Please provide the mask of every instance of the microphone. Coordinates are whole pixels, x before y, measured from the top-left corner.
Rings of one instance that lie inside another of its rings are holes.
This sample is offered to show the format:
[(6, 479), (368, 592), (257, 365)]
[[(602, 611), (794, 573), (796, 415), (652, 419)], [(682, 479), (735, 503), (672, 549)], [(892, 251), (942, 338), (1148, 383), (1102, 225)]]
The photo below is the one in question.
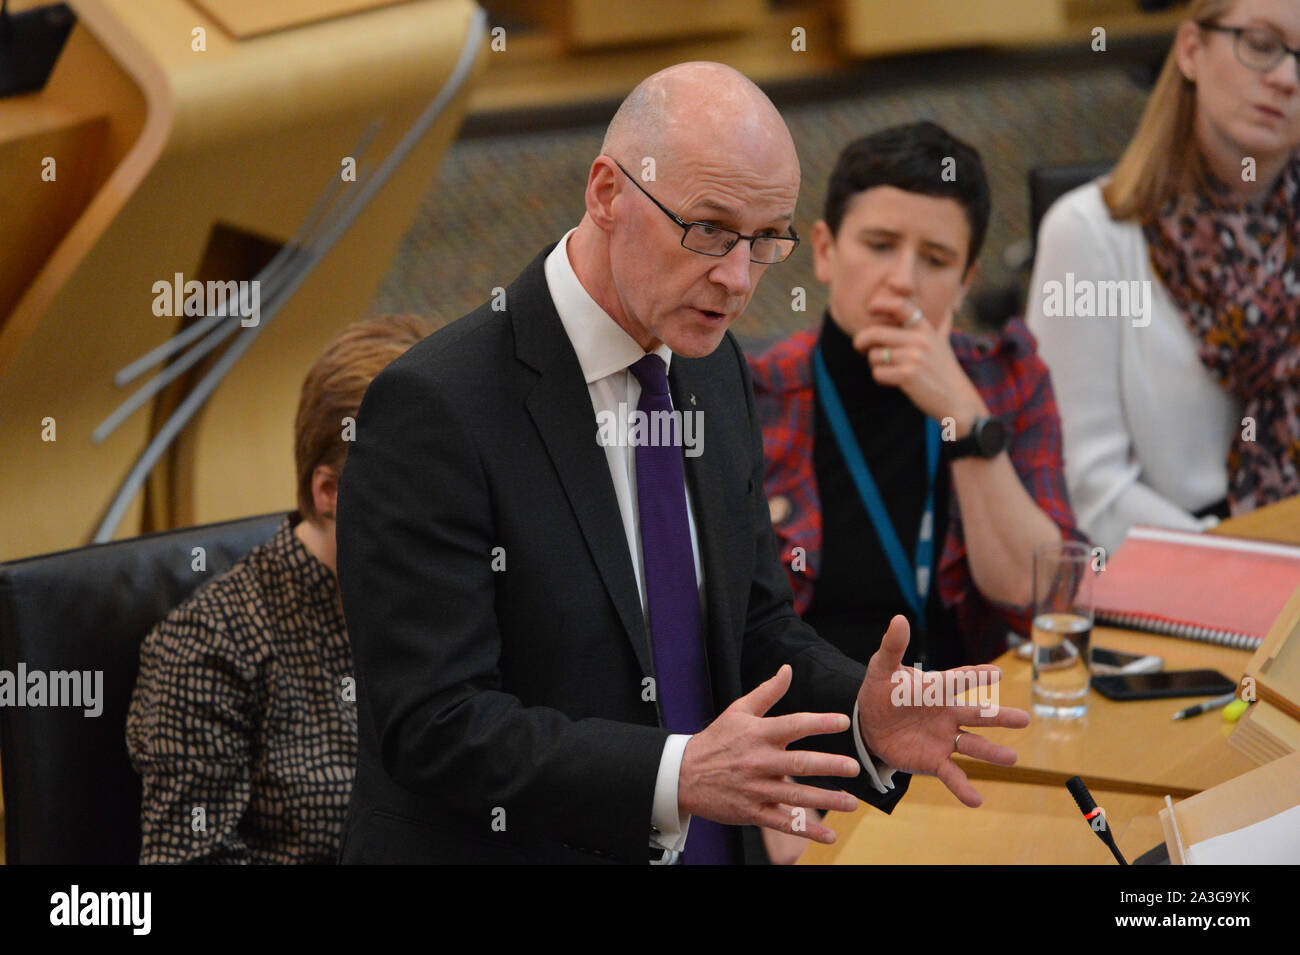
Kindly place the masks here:
[[(1107, 847), (1120, 865), (1129, 865), (1117, 847), (1103, 810), (1097, 806), (1081, 777), (1076, 776), (1068, 780), (1066, 785), (1083, 815), (1093, 830)], [(1100, 819), (1099, 824), (1093, 821)]]

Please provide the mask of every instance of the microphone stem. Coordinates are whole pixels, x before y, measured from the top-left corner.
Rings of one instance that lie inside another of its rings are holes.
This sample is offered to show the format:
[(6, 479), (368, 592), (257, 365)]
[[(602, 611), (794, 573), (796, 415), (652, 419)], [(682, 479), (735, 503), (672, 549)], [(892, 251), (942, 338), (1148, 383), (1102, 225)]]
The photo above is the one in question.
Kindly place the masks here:
[(1110, 851), (1120, 865), (1127, 866), (1128, 864), (1126, 860), (1118, 849), (1113, 837), (1107, 833), (1103, 840)]

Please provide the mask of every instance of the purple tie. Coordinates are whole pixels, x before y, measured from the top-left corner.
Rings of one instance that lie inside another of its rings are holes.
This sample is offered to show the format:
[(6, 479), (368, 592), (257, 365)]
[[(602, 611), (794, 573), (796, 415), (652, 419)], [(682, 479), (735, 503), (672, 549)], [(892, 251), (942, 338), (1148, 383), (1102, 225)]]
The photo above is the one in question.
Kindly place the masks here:
[[(680, 426), (673, 422), (671, 443), (643, 443), (635, 448), (638, 508), (656, 686), (666, 728), (673, 733), (694, 734), (709, 724), (714, 716), (704, 638), (704, 629), (688, 519)], [(683, 864), (726, 864), (736, 861), (731, 834), (725, 826), (700, 817), (692, 818)], [(629, 367), (642, 386), (637, 409), (652, 423), (654, 413), (672, 412), (664, 361), (656, 354), (647, 354)], [(646, 434), (662, 434), (658, 427), (647, 427)]]

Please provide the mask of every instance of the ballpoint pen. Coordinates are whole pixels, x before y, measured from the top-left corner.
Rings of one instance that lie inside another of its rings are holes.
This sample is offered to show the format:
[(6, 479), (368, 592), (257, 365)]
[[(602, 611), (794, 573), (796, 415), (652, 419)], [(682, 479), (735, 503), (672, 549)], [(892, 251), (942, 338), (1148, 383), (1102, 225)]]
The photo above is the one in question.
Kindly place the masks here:
[(1225, 694), (1184, 709), (1174, 714), (1172, 718), (1175, 721), (1188, 718), (1205, 712), (1225, 706), (1232, 702), (1235, 697), (1235, 690)]

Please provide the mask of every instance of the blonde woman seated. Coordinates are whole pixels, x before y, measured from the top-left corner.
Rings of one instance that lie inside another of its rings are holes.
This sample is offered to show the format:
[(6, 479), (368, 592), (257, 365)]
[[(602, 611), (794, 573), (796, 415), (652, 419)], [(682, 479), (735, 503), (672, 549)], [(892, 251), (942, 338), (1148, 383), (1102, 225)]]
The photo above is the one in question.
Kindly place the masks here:
[(1062, 422), (1069, 493), (1082, 529), (1096, 542), (1114, 549), (1134, 522), (1194, 530), (1300, 492), (1300, 245), (1300, 5), (1291, 0), (1196, 0), (1180, 29), (1133, 139), (1110, 177), (1070, 192), (1054, 205), (1042, 222), (1027, 316), (1055, 385)]
[(335, 512), (338, 478), (347, 455), (343, 418), (355, 418), (368, 384), (384, 367), (433, 330), (418, 318), (405, 316), (359, 322), (346, 328), (317, 361), (304, 381), (294, 427), (298, 509), (286, 517), (274, 536), (177, 607), (143, 642), (139, 675), (129, 710), (126, 733), (131, 761), (142, 778), (142, 863), (335, 863), (358, 756), (355, 697), (343, 691), (352, 674), (351, 650), (344, 623), (335, 568)]

